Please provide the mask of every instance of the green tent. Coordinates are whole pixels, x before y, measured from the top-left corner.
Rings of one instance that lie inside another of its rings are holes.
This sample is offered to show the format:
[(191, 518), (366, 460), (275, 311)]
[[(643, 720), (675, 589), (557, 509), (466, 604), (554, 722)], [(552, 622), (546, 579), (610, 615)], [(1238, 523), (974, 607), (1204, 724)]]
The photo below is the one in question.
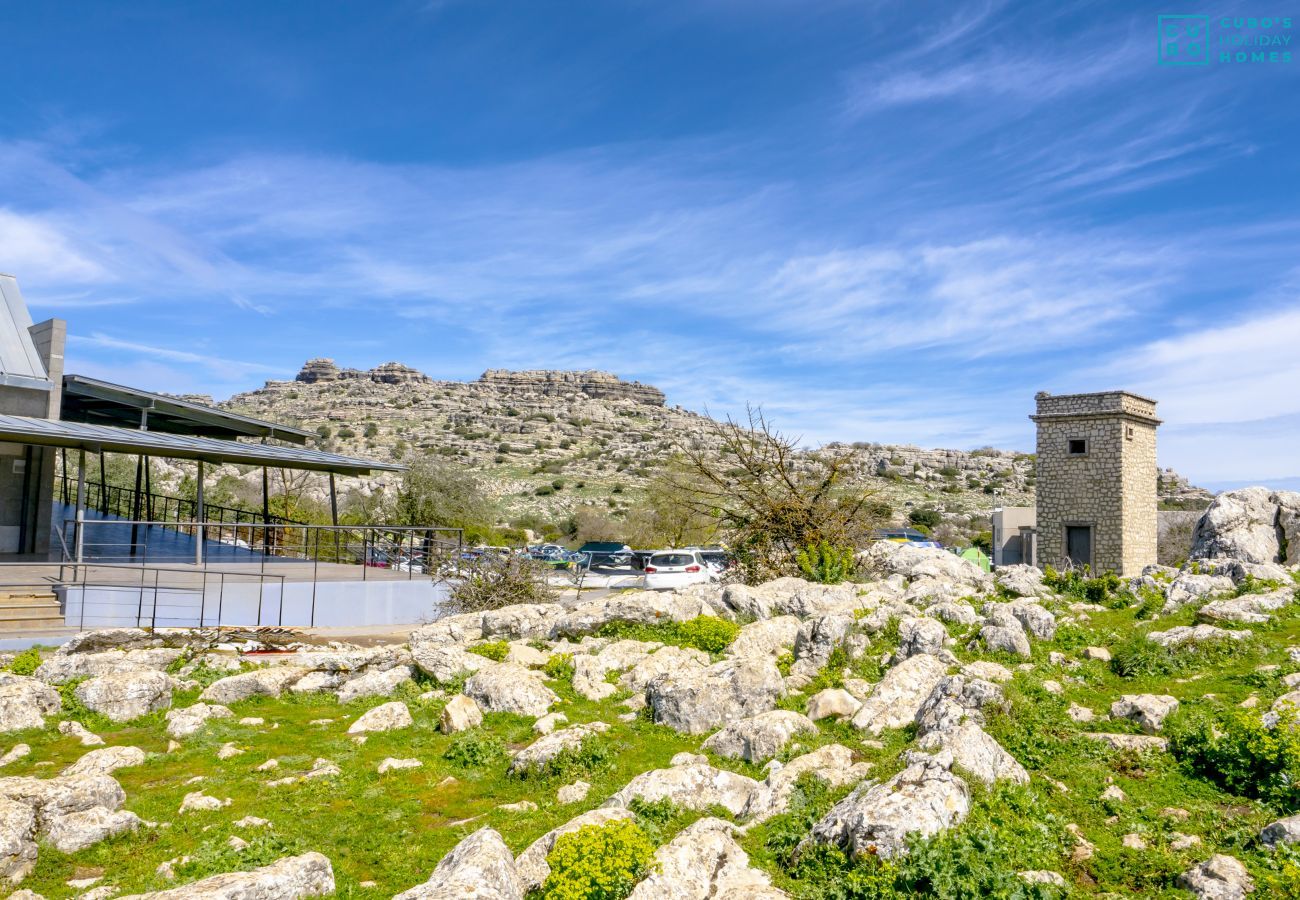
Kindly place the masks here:
[(991, 570), (990, 559), (984, 552), (977, 547), (971, 547), (959, 553), (960, 557), (973, 563), (980, 567), (982, 570), (987, 572)]

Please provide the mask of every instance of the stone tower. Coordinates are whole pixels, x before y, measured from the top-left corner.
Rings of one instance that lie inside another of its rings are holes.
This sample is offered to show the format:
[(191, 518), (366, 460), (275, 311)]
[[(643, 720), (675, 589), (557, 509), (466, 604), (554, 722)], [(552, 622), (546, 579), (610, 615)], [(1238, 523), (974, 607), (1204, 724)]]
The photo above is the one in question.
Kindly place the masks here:
[(1123, 576), (1138, 575), (1143, 567), (1157, 562), (1157, 477), (1155, 401), (1124, 391), (1054, 396), (1042, 391), (1036, 395), (1037, 453), (1036, 511), (1037, 555), (1040, 566), (1088, 565), (1093, 573), (1112, 571)]

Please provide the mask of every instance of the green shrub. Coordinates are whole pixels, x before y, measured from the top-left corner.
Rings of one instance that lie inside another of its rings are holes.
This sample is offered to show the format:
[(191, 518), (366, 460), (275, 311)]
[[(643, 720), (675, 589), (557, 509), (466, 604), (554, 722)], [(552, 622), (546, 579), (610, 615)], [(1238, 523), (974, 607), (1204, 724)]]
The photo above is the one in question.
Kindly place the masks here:
[(508, 756), (507, 749), (501, 740), (477, 729), (472, 729), (457, 734), (444, 754), (445, 759), (462, 768), (474, 768), (486, 766), (503, 760)]
[(563, 681), (571, 681), (575, 671), (572, 654), (566, 653), (558, 653), (551, 656), (543, 667), (543, 671), (547, 678)]
[(794, 654), (790, 651), (785, 651), (777, 658), (776, 663), (778, 670), (783, 677), (789, 676), (793, 665), (795, 661)]
[(1132, 634), (1112, 650), (1111, 668), (1118, 676), (1129, 678), (1154, 675), (1165, 675), (1171, 673), (1177, 667), (1171, 650), (1148, 639), (1145, 634)]
[(1271, 728), (1266, 725), (1261, 715), (1253, 711), (1232, 708), (1223, 711), (1216, 719), (1201, 715), (1188, 718), (1171, 729), (1170, 751), (1193, 774), (1207, 779), (1236, 794), (1260, 799), (1286, 811), (1294, 811), (1300, 804), (1300, 717), (1292, 713), (1290, 723), (1284, 720)]
[(569, 780), (581, 775), (585, 775), (608, 769), (612, 766), (613, 753), (608, 743), (597, 736), (590, 736), (577, 747), (564, 748), (544, 764), (532, 768), (518, 770), (516, 774), (523, 778), (557, 778)]
[(685, 646), (694, 647), (709, 653), (721, 653), (733, 642), (739, 633), (741, 627), (733, 622), (711, 616), (700, 616), (677, 624), (674, 629), (679, 642)]
[(40, 652), (34, 648), (29, 648), (16, 655), (7, 669), (16, 675), (31, 676), (42, 663)]
[(497, 662), (502, 662), (506, 660), (510, 649), (508, 642), (504, 641), (478, 643), (477, 645), (468, 646), (467, 651)]
[(908, 516), (909, 522), (919, 530), (929, 531), (939, 526), (943, 520), (942, 513), (933, 508), (919, 508), (911, 511)]
[(547, 858), (550, 873), (540, 893), (545, 900), (623, 900), (651, 867), (655, 847), (647, 834), (634, 822), (621, 820), (602, 825), (590, 825), (559, 837)]
[(833, 547), (825, 541), (809, 546), (797, 552), (796, 561), (801, 572), (808, 581), (824, 584), (839, 584), (853, 575), (856, 565), (853, 547)]

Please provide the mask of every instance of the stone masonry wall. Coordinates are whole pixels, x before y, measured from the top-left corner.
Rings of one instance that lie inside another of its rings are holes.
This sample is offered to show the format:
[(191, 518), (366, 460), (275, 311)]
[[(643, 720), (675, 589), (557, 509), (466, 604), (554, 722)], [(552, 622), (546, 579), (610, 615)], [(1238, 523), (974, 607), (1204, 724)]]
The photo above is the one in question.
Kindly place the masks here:
[[(1038, 395), (1036, 421), (1038, 425), (1037, 452), (1038, 465), (1037, 504), (1038, 557), (1042, 564), (1060, 565), (1066, 556), (1065, 529), (1071, 525), (1092, 526), (1092, 567), (1095, 572), (1113, 571), (1128, 576), (1156, 561), (1157, 503), (1156, 427), (1155, 402), (1122, 391), (1096, 394), (1054, 396)], [(1070, 455), (1068, 441), (1081, 439), (1087, 441), (1085, 454)]]

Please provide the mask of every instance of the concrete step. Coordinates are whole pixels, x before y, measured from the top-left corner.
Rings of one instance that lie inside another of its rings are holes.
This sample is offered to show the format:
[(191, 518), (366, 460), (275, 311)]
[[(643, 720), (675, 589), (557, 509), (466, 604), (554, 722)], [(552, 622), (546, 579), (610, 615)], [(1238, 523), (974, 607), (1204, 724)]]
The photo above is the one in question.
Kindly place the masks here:
[(29, 616), (0, 619), (0, 637), (6, 637), (16, 633), (52, 629), (62, 629), (67, 627), (63, 615), (33, 614)]
[(58, 603), (37, 606), (8, 606), (0, 605), (0, 622), (22, 620), (35, 617), (39, 618), (58, 617), (62, 616), (62, 610)]

